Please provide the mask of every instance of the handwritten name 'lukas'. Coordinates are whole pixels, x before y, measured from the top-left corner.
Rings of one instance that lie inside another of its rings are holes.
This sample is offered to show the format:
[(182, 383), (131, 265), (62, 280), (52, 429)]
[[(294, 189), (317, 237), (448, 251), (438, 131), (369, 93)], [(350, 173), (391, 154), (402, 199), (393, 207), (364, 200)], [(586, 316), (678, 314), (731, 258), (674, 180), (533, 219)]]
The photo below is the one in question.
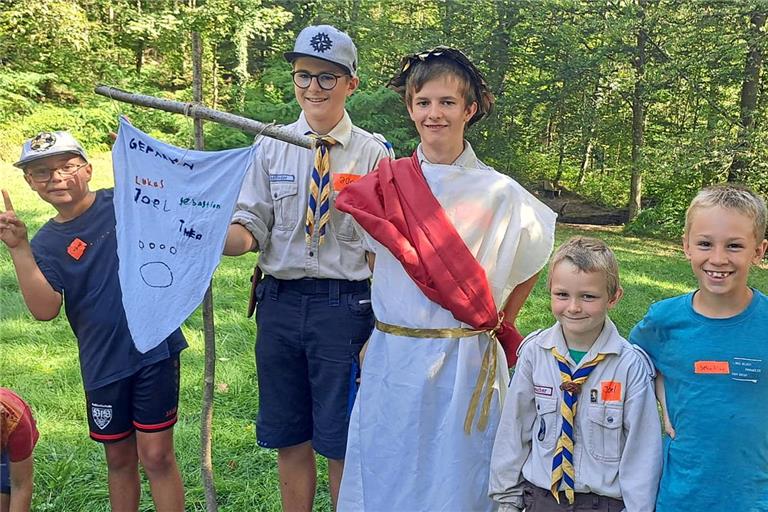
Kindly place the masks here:
[[(157, 157), (162, 158), (173, 164), (179, 164), (180, 161), (178, 158), (170, 157), (152, 147), (140, 140), (133, 138), (129, 141), (129, 148), (135, 150), (149, 154), (153, 154)], [(194, 167), (194, 163), (185, 162), (181, 162), (180, 165), (193, 169)]]

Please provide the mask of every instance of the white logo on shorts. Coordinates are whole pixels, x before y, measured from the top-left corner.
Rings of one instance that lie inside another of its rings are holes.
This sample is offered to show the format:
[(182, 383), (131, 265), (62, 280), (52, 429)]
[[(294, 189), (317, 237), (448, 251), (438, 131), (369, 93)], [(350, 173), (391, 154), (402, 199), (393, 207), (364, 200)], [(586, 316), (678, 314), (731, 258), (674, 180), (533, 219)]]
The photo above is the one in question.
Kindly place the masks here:
[(92, 404), (92, 417), (96, 425), (102, 430), (111, 422), (112, 416), (112, 406), (110, 405)]

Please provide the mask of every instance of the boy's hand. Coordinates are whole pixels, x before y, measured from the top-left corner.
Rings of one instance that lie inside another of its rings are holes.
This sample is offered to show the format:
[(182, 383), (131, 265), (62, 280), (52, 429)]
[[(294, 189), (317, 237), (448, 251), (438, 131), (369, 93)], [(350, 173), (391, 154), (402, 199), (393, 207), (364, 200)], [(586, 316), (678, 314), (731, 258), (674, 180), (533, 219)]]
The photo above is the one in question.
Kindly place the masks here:
[(2, 189), (2, 193), (5, 211), (0, 211), (0, 239), (7, 245), (9, 249), (13, 249), (17, 247), (21, 244), (28, 241), (26, 225), (21, 220), (16, 217), (8, 192)]

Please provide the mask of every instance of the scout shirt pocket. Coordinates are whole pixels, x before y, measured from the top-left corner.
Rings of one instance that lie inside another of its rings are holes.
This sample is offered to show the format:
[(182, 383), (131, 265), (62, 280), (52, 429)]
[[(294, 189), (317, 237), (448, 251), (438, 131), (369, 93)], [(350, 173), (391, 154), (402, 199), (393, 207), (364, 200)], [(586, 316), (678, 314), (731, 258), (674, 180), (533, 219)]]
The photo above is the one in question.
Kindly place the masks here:
[(615, 462), (620, 459), (621, 447), (621, 438), (623, 431), (623, 406), (610, 406), (597, 404), (588, 406), (589, 429), (588, 438), (588, 448), (591, 456), (600, 461)]
[(300, 206), (298, 199), (298, 184), (296, 175), (284, 172), (280, 173), (270, 174), (270, 195), (273, 201), (274, 217), (274, 229), (287, 231), (294, 229), (298, 221)]
[(332, 173), (332, 206), (331, 211), (330, 222), (333, 228), (336, 238), (340, 240), (350, 242), (359, 240), (359, 235), (355, 229), (353, 217), (336, 209), (335, 204), (339, 193), (347, 186), (357, 181), (366, 174), (359, 174), (350, 169), (346, 172), (339, 171)]
[(536, 418), (533, 430), (533, 441), (547, 451), (553, 449), (559, 434), (560, 424), (559, 426), (557, 410), (558, 404), (557, 399), (551, 398), (544, 398), (537, 396), (535, 398), (536, 414)]

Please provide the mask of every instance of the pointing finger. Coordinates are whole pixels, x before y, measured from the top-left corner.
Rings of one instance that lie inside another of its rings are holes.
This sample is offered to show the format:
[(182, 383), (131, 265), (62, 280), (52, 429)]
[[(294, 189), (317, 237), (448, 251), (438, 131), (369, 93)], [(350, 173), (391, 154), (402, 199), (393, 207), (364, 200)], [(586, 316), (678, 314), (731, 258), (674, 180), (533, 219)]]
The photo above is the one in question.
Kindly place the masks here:
[(9, 195), (7, 191), (3, 189), (2, 192), (3, 199), (6, 212), (7, 211), (14, 211), (14, 209)]

